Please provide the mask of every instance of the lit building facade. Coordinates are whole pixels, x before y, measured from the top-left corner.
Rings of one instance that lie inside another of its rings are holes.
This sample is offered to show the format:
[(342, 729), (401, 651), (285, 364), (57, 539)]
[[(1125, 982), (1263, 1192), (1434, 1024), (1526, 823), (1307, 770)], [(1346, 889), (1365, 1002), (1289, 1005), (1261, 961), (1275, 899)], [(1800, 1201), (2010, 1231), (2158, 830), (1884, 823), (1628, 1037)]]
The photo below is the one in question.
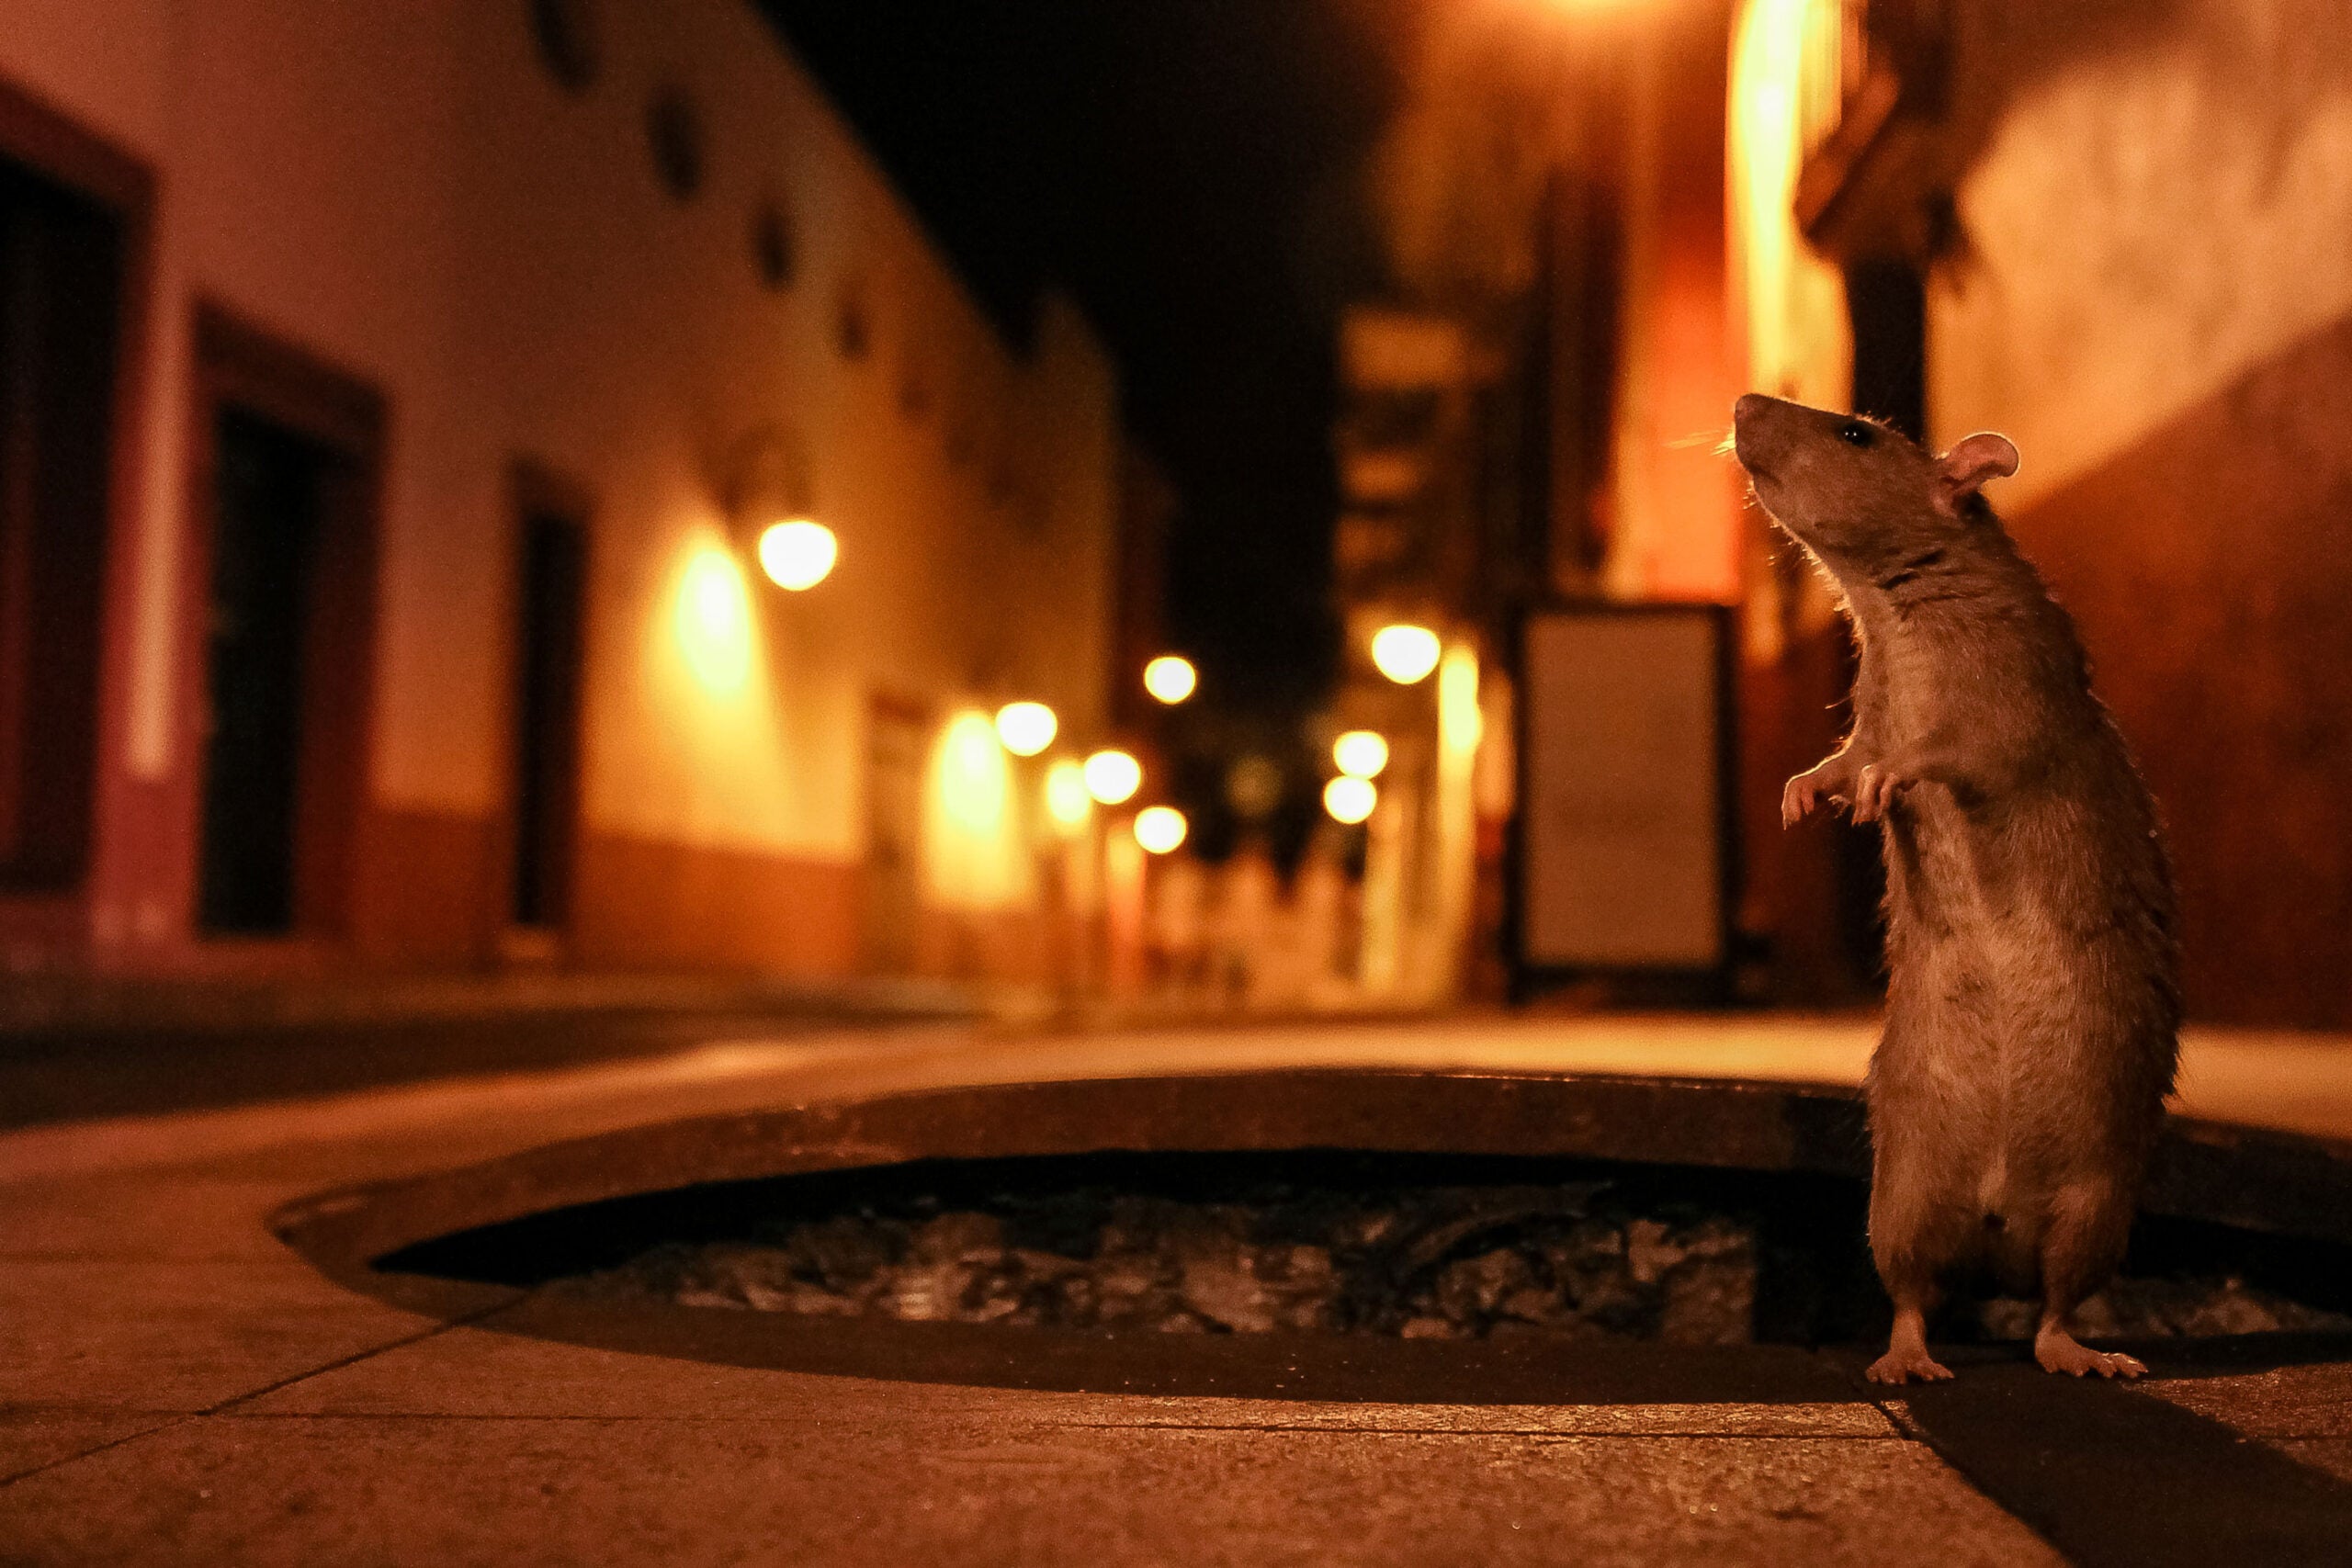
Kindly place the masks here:
[[(1981, 428), (2010, 434), (2024, 463), (1993, 500), (2081, 626), (2100, 692), (2132, 740), (2165, 815), (2182, 895), (2188, 1001), (2204, 1020), (2341, 1028), (2352, 1022), (2352, 568), (2346, 511), (2352, 476), (2352, 17), (2326, 0), (2199, 0), (2097, 16), (2041, 5), (1939, 6), (1903, 0), (1747, 0), (1737, 28), (1732, 98), (1742, 329), (1755, 388), (1893, 415), (1940, 446)], [(1758, 653), (1800, 661), (1833, 632), (1826, 598), (1792, 581), (1759, 626)]]
[[(1037, 963), (1035, 930), (1071, 891), (1042, 795), (1050, 764), (1099, 740), (1108, 722), (1122, 449), (1113, 366), (1075, 309), (1048, 299), (1022, 350), (991, 325), (813, 83), (741, 0), (505, 0), (357, 7), (232, 0), (33, 0), (0, 28), (0, 264), (14, 304), (0, 358), (0, 947), (10, 960), (153, 971), (311, 964), (470, 965), (508, 958), (783, 971), (1016, 973)], [(839, 556), (814, 586), (788, 592), (762, 570), (761, 533), (786, 517), (820, 524)], [(1033, 760), (997, 749), (984, 718), (1015, 699), (1050, 705), (1060, 739)]]
[(1398, 312), (1459, 338), (1450, 368), (1403, 398), (1350, 367), (1336, 567), (1343, 598), (1374, 621), (1406, 600), (1481, 641), (1489, 688), (1508, 681), (1514, 626), (1545, 603), (1722, 604), (1733, 615), (1735, 995), (1817, 1004), (1865, 999), (1878, 987), (1877, 835), (1832, 820), (1781, 828), (1780, 784), (1838, 745), (1854, 668), (1850, 637), (1828, 591), (1753, 507), (1721, 444), (1740, 389), (1877, 413), (1935, 446), (1988, 427), (2016, 439), (2025, 465), (1992, 499), (2081, 625), (2098, 675), (2165, 810), (2183, 897), (2188, 1003), (2201, 1019), (2339, 1028), (2352, 1022), (2352, 570), (2344, 522), (2352, 466), (2352, 17), (2325, 0), (2208, 0), (2085, 17), (2081, 7), (1904, 0), (1667, 0), (1591, 8), (1464, 0), (1429, 28), (1379, 178)]

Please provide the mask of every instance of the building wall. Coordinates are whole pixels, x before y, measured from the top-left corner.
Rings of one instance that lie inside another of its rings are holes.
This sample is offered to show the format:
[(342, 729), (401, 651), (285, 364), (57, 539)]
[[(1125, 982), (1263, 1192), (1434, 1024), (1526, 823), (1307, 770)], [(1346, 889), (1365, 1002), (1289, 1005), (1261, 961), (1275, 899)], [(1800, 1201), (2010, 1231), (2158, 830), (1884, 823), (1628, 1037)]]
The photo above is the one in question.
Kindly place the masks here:
[[(198, 300), (213, 302), (379, 389), (388, 403), (370, 788), (354, 928), (358, 947), (390, 961), (486, 955), (503, 908), (515, 534), (510, 476), (526, 459), (576, 482), (593, 507), (577, 951), (599, 961), (724, 962), (839, 971), (854, 963), (865, 715), (877, 692), (937, 712), (1027, 695), (1051, 704), (1082, 739), (1102, 715), (1118, 434), (1113, 369), (1075, 310), (1049, 305), (1027, 355), (1004, 344), (813, 84), (741, 0), (615, 0), (601, 6), (600, 70), (584, 92), (567, 90), (542, 66), (522, 0), (350, 7), (236, 0), (28, 0), (0, 31), (0, 77), (150, 165), (159, 190), (140, 418), (137, 530), (115, 544), (129, 587), (117, 640), (126, 672), (105, 737), (109, 766), (153, 798), (104, 824), (88, 919), (96, 945), (123, 958), (186, 947), (192, 774), (200, 747), (186, 474), (190, 322)], [(836, 573), (813, 592), (788, 596), (758, 578), (726, 501), (747, 439), (763, 427), (789, 452), (808, 504), (842, 543)], [(671, 87), (689, 95), (703, 130), (701, 188), (680, 201), (655, 178), (645, 135), (650, 96)], [(796, 263), (787, 288), (765, 288), (752, 261), (752, 219), (762, 201), (786, 213)], [(863, 353), (845, 351), (844, 317), (862, 322)]]
[(1967, 251), (1939, 273), (1930, 314), (1932, 417), (1941, 434), (1997, 427), (2017, 439), (2025, 465), (1999, 504), (2082, 624), (2102, 691), (2135, 743), (2167, 817), (2183, 896), (2190, 1006), (2200, 1016), (2336, 1027), (2352, 1023), (2352, 857), (2343, 828), (2352, 807), (2352, 15), (2326, 0), (2174, 0), (2134, 17), (2041, 38), (2046, 22), (2028, 7), (1986, 7), (1959, 39), (1961, 172), (1956, 189)]
[[(2081, 624), (2102, 693), (2135, 744), (2167, 818), (2182, 886), (2189, 1003), (2202, 1019), (2340, 1027), (2352, 1023), (2352, 987), (2344, 983), (2352, 918), (2352, 863), (2340, 825), (2352, 818), (2352, 442), (2346, 418), (2352, 382), (2352, 17), (2331, 0), (2164, 0), (2052, 6), (2032, 0), (1951, 6), (1950, 100), (1933, 128), (1932, 179), (1951, 191), (1958, 223), (1930, 272), (1928, 330), (1930, 437), (1944, 444), (1975, 429), (2001, 429), (2018, 444), (2024, 468), (1991, 498)], [(1758, 385), (1832, 402), (1843, 348), (1842, 302), (1817, 260), (1797, 257), (1747, 299), (1747, 331)], [(1767, 123), (1794, 102), (1797, 31), (1823, 0), (1749, 0), (1735, 97), (1735, 166), (1774, 172), (1793, 151), (1793, 114), (1776, 142)], [(1744, 245), (1769, 254), (1783, 231), (1764, 201), (1739, 217)], [(1787, 98), (1767, 64), (1786, 66)]]

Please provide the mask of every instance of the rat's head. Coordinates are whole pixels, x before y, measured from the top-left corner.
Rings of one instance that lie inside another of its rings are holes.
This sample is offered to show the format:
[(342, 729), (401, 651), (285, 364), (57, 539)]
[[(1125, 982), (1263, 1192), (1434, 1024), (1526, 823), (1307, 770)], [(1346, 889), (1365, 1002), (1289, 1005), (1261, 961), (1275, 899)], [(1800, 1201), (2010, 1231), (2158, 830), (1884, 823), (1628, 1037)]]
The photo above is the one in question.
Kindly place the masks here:
[(1977, 493), (1987, 480), (2017, 472), (2018, 455), (2007, 438), (1988, 433), (1969, 436), (1939, 458), (1891, 428), (1874, 422), (1751, 393), (1736, 403), (1735, 449), (1763, 505), (1783, 528), (1829, 565), (1868, 568), (1983, 525), (1989, 516)]

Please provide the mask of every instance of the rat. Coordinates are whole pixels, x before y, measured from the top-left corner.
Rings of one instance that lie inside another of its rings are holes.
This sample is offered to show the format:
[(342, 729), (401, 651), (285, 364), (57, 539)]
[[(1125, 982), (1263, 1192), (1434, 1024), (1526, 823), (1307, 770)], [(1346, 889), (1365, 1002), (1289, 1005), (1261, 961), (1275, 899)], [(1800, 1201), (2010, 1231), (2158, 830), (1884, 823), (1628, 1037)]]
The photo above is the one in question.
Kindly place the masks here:
[(1733, 446), (1760, 504), (1836, 585), (1860, 653), (1849, 734), (1837, 752), (1784, 786), (1784, 828), (1827, 803), (1880, 827), (1886, 868), (1887, 1008), (1864, 1086), (1873, 1153), (1868, 1239), (1895, 1311), (1888, 1350), (1867, 1371), (1879, 1383), (1950, 1378), (1926, 1345), (1926, 1314), (1954, 1279), (1988, 1274), (2009, 1292), (2041, 1298), (2034, 1358), (2049, 1372), (2138, 1377), (2143, 1362), (2079, 1344), (2069, 1318), (2119, 1266), (2177, 1067), (2179, 1005), (2173, 887), (2154, 801), (2115, 723), (2090, 688), (2088, 661), (2072, 620), (1997, 521), (1981, 488), (2018, 469), (2017, 448), (1999, 434), (1970, 434), (1939, 457), (1883, 423), (1750, 393), (1737, 400)]

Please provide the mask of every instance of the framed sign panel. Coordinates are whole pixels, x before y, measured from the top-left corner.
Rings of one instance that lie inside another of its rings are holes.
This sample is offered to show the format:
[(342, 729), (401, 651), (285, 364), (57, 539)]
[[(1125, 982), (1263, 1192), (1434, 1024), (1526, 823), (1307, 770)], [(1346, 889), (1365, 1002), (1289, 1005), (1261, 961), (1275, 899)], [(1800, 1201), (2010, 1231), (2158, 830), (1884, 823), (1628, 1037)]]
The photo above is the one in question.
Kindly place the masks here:
[(1555, 606), (1530, 612), (1522, 626), (1519, 814), (1516, 864), (1516, 966), (1525, 981), (1614, 973), (1721, 976), (1729, 964), (1732, 868), (1728, 613), (1718, 605)]

